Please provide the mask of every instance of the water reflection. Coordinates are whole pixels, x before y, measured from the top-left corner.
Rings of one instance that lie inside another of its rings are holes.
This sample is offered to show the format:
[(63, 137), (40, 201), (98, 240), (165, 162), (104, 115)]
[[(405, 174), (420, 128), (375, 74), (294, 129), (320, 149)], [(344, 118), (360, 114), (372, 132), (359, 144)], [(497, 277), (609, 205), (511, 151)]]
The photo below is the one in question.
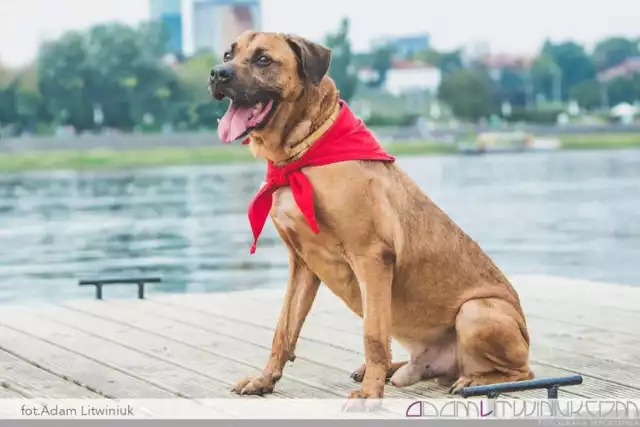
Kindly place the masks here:
[[(152, 287), (151, 292), (197, 292), (284, 285), (287, 274), (287, 255), (272, 226), (267, 224), (256, 255), (248, 255), (251, 238), (245, 207), (263, 179), (264, 165), (166, 169), (115, 173), (57, 173), (14, 175), (0, 178), (0, 302), (93, 297), (92, 290), (76, 286), (79, 277), (159, 275), (165, 283)], [(640, 227), (637, 220), (640, 209), (640, 151), (630, 151), (401, 159), (401, 164), (438, 203), (510, 273), (542, 273), (620, 282), (640, 285), (640, 274), (633, 268), (640, 256)], [(136, 289), (125, 287), (105, 289), (105, 295), (133, 297)]]

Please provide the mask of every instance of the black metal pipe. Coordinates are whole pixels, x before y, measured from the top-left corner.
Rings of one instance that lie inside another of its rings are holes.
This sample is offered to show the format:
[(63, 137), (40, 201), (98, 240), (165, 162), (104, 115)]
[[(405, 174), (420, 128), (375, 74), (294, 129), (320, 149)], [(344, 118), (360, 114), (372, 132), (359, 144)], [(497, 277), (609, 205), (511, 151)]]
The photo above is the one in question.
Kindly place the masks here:
[(577, 385), (582, 384), (583, 380), (581, 375), (570, 375), (572, 376), (543, 378), (523, 381), (519, 381), (487, 385), (466, 387), (461, 389), (458, 394), (465, 398), (470, 397), (488, 395), (490, 394), (495, 396), (496, 394), (513, 392), (537, 389), (547, 389), (549, 398), (557, 398), (558, 394), (558, 387), (563, 386)]
[(161, 279), (157, 277), (139, 277), (137, 278), (125, 278), (117, 279), (119, 278), (103, 279), (90, 279), (80, 280), (79, 283), (80, 286), (89, 285), (95, 285), (100, 284), (104, 285), (121, 284), (128, 284), (149, 283), (160, 283)]
[(161, 279), (157, 277), (142, 277), (140, 278), (122, 278), (100, 279), (87, 279), (78, 281), (80, 286), (95, 286), (96, 292), (96, 299), (101, 300), (103, 296), (102, 289), (104, 285), (131, 284), (137, 285), (138, 290), (137, 294), (139, 299), (144, 299), (145, 290), (143, 286), (147, 283), (161, 283)]

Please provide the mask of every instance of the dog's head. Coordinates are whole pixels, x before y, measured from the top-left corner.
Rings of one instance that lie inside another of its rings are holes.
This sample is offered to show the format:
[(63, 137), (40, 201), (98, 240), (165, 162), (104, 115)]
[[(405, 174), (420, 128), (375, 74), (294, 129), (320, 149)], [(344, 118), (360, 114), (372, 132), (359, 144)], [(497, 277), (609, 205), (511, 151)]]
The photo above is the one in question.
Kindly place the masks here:
[(224, 143), (244, 138), (252, 132), (280, 129), (280, 138), (284, 138), (285, 123), (290, 123), (301, 110), (307, 110), (302, 104), (310, 102), (304, 95), (319, 87), (327, 74), (331, 59), (331, 51), (327, 48), (297, 36), (275, 33), (253, 32), (245, 32), (236, 40), (224, 54), (222, 63), (214, 66), (210, 73), (209, 90), (214, 98), (221, 100), (227, 97), (231, 101), (228, 110), (218, 125), (218, 133)]

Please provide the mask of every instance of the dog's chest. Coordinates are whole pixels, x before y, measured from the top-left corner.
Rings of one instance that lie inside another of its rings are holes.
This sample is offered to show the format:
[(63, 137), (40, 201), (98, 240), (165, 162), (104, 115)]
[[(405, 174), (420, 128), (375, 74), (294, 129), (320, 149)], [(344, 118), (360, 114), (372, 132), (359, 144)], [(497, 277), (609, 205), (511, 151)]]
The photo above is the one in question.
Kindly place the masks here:
[(283, 187), (276, 190), (273, 195), (273, 205), (270, 213), (274, 221), (283, 231), (296, 232), (296, 228), (300, 228), (299, 223), (305, 219), (302, 213), (296, 204), (291, 190), (287, 187)]
[(314, 233), (309, 226), (306, 219), (298, 207), (291, 191), (287, 186), (274, 191), (274, 200), (270, 214), (275, 224), (280, 228), (285, 240), (305, 262), (310, 269), (337, 295), (355, 308), (360, 307), (360, 292), (352, 270), (346, 261), (337, 241), (326, 230), (318, 234)]

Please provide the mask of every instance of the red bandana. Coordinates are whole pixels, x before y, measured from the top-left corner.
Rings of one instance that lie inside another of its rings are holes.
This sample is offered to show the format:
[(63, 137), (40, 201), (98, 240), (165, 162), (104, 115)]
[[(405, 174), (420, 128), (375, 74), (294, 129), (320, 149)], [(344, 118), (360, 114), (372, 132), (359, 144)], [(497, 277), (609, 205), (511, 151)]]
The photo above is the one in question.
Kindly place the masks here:
[(248, 215), (254, 238), (251, 254), (255, 253), (257, 241), (266, 221), (273, 202), (273, 192), (279, 187), (290, 186), (295, 200), (311, 228), (316, 233), (320, 233), (315, 214), (312, 185), (302, 171), (304, 167), (324, 165), (343, 161), (364, 160), (395, 161), (395, 157), (388, 155), (361, 120), (354, 115), (345, 102), (341, 100), (340, 105), (341, 109), (335, 121), (331, 126), (304, 154), (300, 159), (278, 168), (269, 160), (265, 184), (258, 192), (249, 205)]

